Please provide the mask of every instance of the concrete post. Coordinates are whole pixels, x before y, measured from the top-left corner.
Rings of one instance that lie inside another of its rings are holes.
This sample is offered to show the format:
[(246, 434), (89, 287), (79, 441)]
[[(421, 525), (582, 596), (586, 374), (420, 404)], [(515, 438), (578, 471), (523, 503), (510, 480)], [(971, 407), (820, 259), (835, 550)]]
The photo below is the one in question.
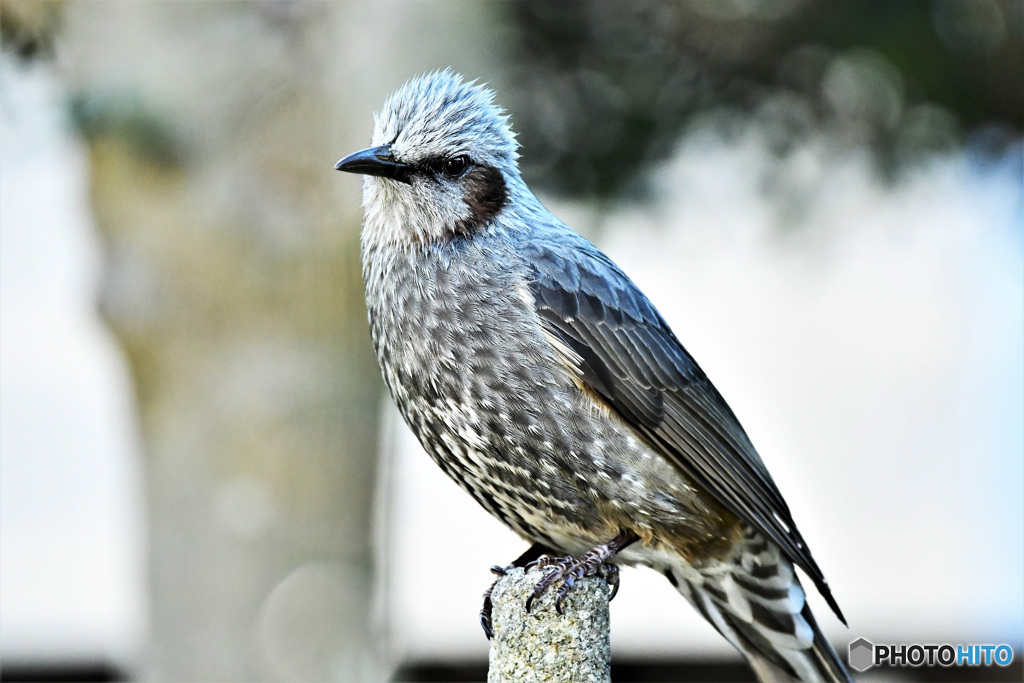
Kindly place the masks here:
[(551, 570), (534, 568), (527, 572), (517, 568), (499, 580), (492, 593), (494, 637), (491, 642), (489, 661), (488, 683), (504, 683), (509, 681), (610, 683), (610, 639), (608, 602), (609, 588), (603, 577), (588, 577), (580, 580), (562, 602), (562, 616), (555, 611), (556, 588), (552, 588), (534, 602), (530, 614), (525, 613), (525, 604), (535, 585)]

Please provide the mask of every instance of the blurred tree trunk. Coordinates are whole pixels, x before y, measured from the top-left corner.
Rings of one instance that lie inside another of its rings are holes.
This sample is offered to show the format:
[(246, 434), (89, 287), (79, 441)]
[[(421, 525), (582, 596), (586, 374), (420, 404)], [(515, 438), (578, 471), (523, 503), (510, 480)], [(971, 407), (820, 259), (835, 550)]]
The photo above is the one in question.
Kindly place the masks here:
[[(371, 574), (370, 528), (379, 388), (364, 321), (358, 259), (358, 204), (352, 192), (342, 193), (329, 163), (338, 141), (321, 85), (327, 67), (310, 25), (325, 8), (186, 4), (140, 6), (108, 5), (103, 17), (83, 5), (69, 7), (68, 33), (96, 63), (118, 50), (100, 46), (104, 29), (111, 27), (149, 43), (150, 57), (125, 54), (122, 83), (90, 83), (77, 111), (90, 138), (94, 211), (109, 250), (101, 308), (124, 347), (134, 372), (146, 455), (152, 574), (152, 677), (165, 680), (366, 677), (375, 666), (367, 628)], [(163, 78), (149, 69), (174, 69)], [(246, 60), (223, 58), (240, 50)]]
[(385, 675), (380, 630), (372, 628), (372, 515), (381, 385), (367, 330), (358, 253), (359, 184), (332, 171), (335, 159), (368, 143), (374, 110), (390, 89), (420, 70), (375, 44), (418, 21), (435, 25), (421, 40), (451, 45), (438, 34), (470, 30), (410, 4), (264, 3), (72, 3), (66, 6), (57, 59), (72, 88), (82, 92), (74, 111), (90, 142), (93, 211), (107, 248), (101, 308), (127, 354), (134, 376), (145, 448), (150, 539), (152, 646), (145, 677), (164, 680), (377, 679)]

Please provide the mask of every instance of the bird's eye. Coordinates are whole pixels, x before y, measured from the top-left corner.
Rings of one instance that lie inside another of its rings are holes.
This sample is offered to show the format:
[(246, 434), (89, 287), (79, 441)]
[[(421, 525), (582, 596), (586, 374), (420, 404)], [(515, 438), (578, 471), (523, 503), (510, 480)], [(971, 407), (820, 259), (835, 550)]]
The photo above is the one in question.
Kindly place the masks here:
[(466, 172), (470, 165), (470, 161), (467, 155), (459, 155), (446, 159), (443, 163), (442, 169), (444, 174), (450, 178), (456, 179), (460, 177)]

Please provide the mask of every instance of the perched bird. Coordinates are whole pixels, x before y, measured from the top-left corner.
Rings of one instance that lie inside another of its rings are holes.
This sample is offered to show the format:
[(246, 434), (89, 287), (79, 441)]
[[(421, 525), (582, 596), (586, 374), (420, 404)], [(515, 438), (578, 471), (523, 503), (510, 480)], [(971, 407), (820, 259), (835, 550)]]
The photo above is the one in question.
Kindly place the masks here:
[(562, 596), (580, 576), (604, 571), (615, 581), (614, 565), (644, 565), (661, 572), (748, 661), (762, 680), (847, 681), (849, 676), (815, 622), (794, 568), (802, 568), (844, 624), (840, 610), (774, 482), (732, 411), (647, 298), (605, 254), (549, 213), (520, 178), (516, 138), (491, 92), (445, 70), (416, 78), (391, 95), (377, 119), (371, 147), (338, 161), (337, 170), (363, 174), (364, 222), (360, 244), (371, 333), (384, 380), (404, 418), (434, 461), (484, 508), (533, 545), (514, 565), (521, 566), (542, 556), (551, 569), (533, 596), (550, 587)]

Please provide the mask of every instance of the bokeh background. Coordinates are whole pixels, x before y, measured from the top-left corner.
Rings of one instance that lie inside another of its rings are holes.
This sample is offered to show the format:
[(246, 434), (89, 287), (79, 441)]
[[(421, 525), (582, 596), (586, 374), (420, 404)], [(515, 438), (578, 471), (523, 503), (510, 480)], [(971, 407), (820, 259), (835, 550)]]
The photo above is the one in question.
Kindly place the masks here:
[[(418, 1), (334, 2), (58, 2), (3, 0), (0, 4), (0, 660), (3, 680), (277, 681), (483, 680), (487, 649), (475, 618), (491, 564), (508, 562), (526, 547), (446, 480), (418, 450), (385, 398), (367, 332), (358, 258), (359, 181), (331, 170), (336, 159), (368, 144), (373, 115), (389, 92), (413, 75), (448, 66), (495, 88), (520, 137), (524, 176), (551, 209), (610, 253), (649, 295), (737, 412), (777, 479), (851, 623), (845, 630), (817, 599), (818, 616), (841, 654), (849, 641), (1009, 643), (1018, 653), (1010, 670), (877, 670), (868, 680), (1019, 680), (1024, 614), (1024, 251), (1022, 192), (1024, 10), (1017, 0), (680, 0), (673, 2)], [(628, 570), (611, 613), (616, 680), (751, 680), (737, 656), (659, 576)]]

